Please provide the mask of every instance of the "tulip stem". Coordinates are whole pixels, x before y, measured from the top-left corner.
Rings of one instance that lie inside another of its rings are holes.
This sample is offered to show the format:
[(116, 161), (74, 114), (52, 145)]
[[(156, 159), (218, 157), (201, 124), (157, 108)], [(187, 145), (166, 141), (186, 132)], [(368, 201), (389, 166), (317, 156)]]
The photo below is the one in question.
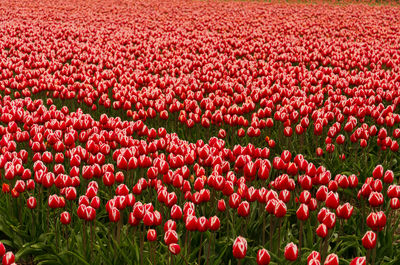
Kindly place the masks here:
[[(361, 203), (362, 207), (361, 212), (362, 216), (362, 220), (365, 220), (365, 203), (363, 197), (362, 199), (362, 194), (361, 197)], [(365, 230), (364, 226), (364, 222), (361, 222), (362, 230), (363, 231)]]
[(117, 235), (116, 237), (118, 245), (120, 242), (120, 234), (122, 223), (122, 214), (121, 217), (118, 222), (117, 227)]
[(300, 219), (299, 235), (299, 246), (298, 251), (300, 258), (301, 256), (302, 241), (303, 239), (303, 221), (301, 220)]
[(142, 228), (142, 233), (140, 241), (140, 264), (143, 265), (143, 252), (144, 242), (144, 238), (145, 228), (143, 223)]
[(50, 227), (49, 214), (49, 207), (47, 207), (46, 217), (47, 225), (48, 229)]
[(270, 215), (270, 248), (272, 251), (273, 247), (273, 217), (274, 216)]
[(209, 260), (211, 249), (211, 244), (213, 240), (214, 234), (215, 233), (211, 233), (209, 242), (208, 243), (207, 257), (207, 261), (206, 264), (209, 265)]
[(198, 264), (200, 264), (201, 256), (202, 249), (203, 245), (203, 232), (201, 232), (200, 243), (199, 251), (198, 256)]
[(324, 239), (322, 243), (321, 241), (321, 256), (322, 260), (325, 260), (328, 248), (328, 242), (329, 234), (329, 230), (328, 233)]
[(86, 256), (86, 222), (87, 221), (83, 220), (83, 225), (82, 227), (83, 231), (82, 230), (83, 234), (83, 250), (85, 258)]
[(280, 248), (281, 232), (281, 226), (282, 222), (281, 218), (279, 218), (278, 223), (279, 224), (278, 227), (278, 233), (277, 248), (277, 255), (280, 256)]
[(57, 252), (59, 249), (58, 242), (59, 244), (58, 239), (57, 224), (57, 215), (55, 212), (54, 219), (54, 229), (55, 235), (56, 247)]
[(189, 230), (188, 235), (188, 240), (187, 251), (187, 255), (190, 255), (191, 239), (191, 234)]
[(136, 236), (135, 238), (136, 234), (136, 231), (137, 227), (134, 227), (133, 230), (133, 244), (135, 247), (136, 243)]
[(185, 235), (185, 246), (184, 244), (185, 248), (185, 255), (181, 255), (183, 256), (186, 256), (188, 253), (188, 232), (189, 234), (188, 230), (186, 230)]
[(92, 257), (93, 247), (93, 224), (91, 221), (90, 226), (90, 261)]
[(69, 238), (70, 236), (68, 234), (68, 228), (69, 227), (65, 226), (65, 230), (63, 231), (65, 231), (66, 243), (66, 248), (68, 252), (69, 249)]
[(184, 260), (186, 265), (188, 265), (188, 262), (184, 254), (183, 253), (182, 251), (181, 254)]
[(266, 217), (263, 211), (262, 214), (263, 221), (262, 232), (262, 244), (264, 247), (265, 243), (265, 237), (266, 221)]
[(36, 232), (35, 234), (36, 231), (35, 220), (33, 212), (33, 210), (29, 211), (31, 212), (32, 224), (31, 235), (35, 236)]
[(371, 250), (372, 249), (368, 249), (366, 255), (366, 265), (370, 264), (370, 262), (369, 259), (370, 261)]
[(152, 251), (151, 249), (152, 255), (152, 264), (155, 265), (156, 263), (156, 256), (155, 254), (156, 246), (155, 244), (157, 243), (153, 242), (155, 243), (150, 243), (151, 245)]
[(378, 240), (378, 233), (380, 232), (375, 233), (377, 234), (377, 237), (376, 242), (377, 242), (375, 247), (373, 248), (372, 252), (372, 256), (371, 265), (374, 265), (375, 263), (376, 255)]

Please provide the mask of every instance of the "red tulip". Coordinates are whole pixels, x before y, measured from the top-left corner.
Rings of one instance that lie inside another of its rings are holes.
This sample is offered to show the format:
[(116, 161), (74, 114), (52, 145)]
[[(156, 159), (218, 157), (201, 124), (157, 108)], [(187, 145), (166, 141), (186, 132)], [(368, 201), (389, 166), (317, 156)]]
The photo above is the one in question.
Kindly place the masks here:
[(309, 215), (309, 210), (307, 205), (305, 204), (301, 204), (296, 212), (297, 217), (299, 220), (304, 221), (308, 219)]
[(30, 209), (35, 209), (37, 205), (37, 203), (36, 198), (31, 196), (31, 198), (30, 196), (27, 200), (27, 207)]
[(109, 218), (110, 222), (118, 222), (120, 218), (120, 214), (119, 210), (115, 207), (112, 207), (109, 212), (108, 215), (109, 213)]
[(171, 218), (175, 220), (178, 220), (182, 218), (182, 209), (177, 205), (173, 205), (171, 209)]
[(322, 223), (323, 224), (321, 224), (317, 227), (316, 232), (319, 237), (324, 238), (328, 235), (328, 230), (326, 225)]
[(315, 259), (319, 261), (321, 260), (321, 256), (319, 252), (315, 251), (312, 251), (307, 258), (307, 262), (311, 262), (309, 261)]
[(5, 193), (9, 193), (10, 191), (10, 189), (9, 184), (5, 183), (3, 183), (2, 186), (2, 192)]
[(384, 170), (382, 165), (377, 165), (373, 171), (372, 174), (374, 179), (380, 179), (384, 176), (383, 175)]
[(396, 210), (400, 208), (400, 200), (397, 198), (392, 198), (390, 201), (390, 205), (391, 209)]
[(14, 254), (10, 251), (9, 251), (5, 253), (2, 260), (2, 264), (5, 265), (10, 265), (14, 263), (15, 259), (15, 258)]
[(332, 253), (333, 254), (328, 255), (325, 260), (324, 265), (338, 265), (339, 263), (339, 259), (337, 255)]
[(331, 192), (328, 193), (325, 203), (327, 207), (334, 209), (336, 209), (339, 205), (339, 195), (336, 193), (331, 191)]
[(198, 225), (198, 221), (196, 217), (197, 216), (192, 215), (188, 215), (190, 216), (187, 216), (185, 224), (186, 229), (190, 231), (195, 231), (197, 229)]
[(325, 186), (320, 186), (317, 191), (316, 194), (316, 199), (319, 201), (326, 201), (326, 200), (328, 193), (328, 188)]
[(366, 258), (364, 257), (357, 257), (355, 258), (351, 261), (349, 265), (364, 265), (368, 264), (366, 262)]
[(236, 238), (233, 245), (233, 256), (237, 259), (242, 259), (246, 256), (247, 248), (247, 243), (246, 239), (240, 236)]
[(63, 212), (60, 215), (60, 222), (65, 225), (66, 225), (70, 224), (71, 220), (71, 218), (69, 212), (65, 212), (67, 211)]
[(279, 218), (281, 218), (285, 216), (287, 211), (287, 209), (286, 204), (282, 201), (278, 200), (275, 206), (274, 215)]
[(1, 241), (0, 244), (0, 257), (3, 257), (6, 252), (6, 249), (3, 243)]
[(138, 202), (134, 204), (133, 209), (133, 214), (137, 219), (141, 220), (145, 214), (145, 210), (143, 205), (139, 202)]
[(392, 184), (390, 183), (392, 183), (394, 179), (394, 175), (393, 171), (389, 170), (387, 170), (384, 175), (383, 178), (384, 183)]
[(270, 262), (270, 256), (267, 250), (265, 249), (259, 249), (257, 253), (257, 264), (260, 265), (268, 265)]
[(284, 253), (285, 259), (291, 261), (295, 261), (298, 257), (298, 249), (296, 245), (292, 242), (288, 244), (285, 247)]
[(306, 191), (302, 191), (300, 195), (299, 200), (302, 204), (308, 204), (310, 202), (311, 198), (311, 193), (309, 191), (305, 190)]
[(143, 217), (143, 222), (145, 226), (153, 226), (154, 224), (154, 214), (152, 212), (148, 211), (148, 213), (147, 211)]
[(250, 204), (246, 201), (244, 201), (240, 203), (237, 209), (238, 215), (242, 217), (247, 217), (250, 213)]
[(175, 243), (172, 243), (168, 245), (168, 248), (170, 252), (174, 255), (178, 255), (180, 253), (181, 249), (179, 245)]
[(369, 204), (373, 207), (377, 207), (383, 204), (384, 202), (384, 198), (382, 193), (376, 192), (371, 192), (368, 199)]
[(176, 228), (177, 226), (175, 221), (171, 220), (167, 220), (167, 221), (164, 225), (164, 232), (168, 231), (169, 230), (176, 230)]
[(220, 227), (220, 221), (218, 217), (217, 216), (213, 216), (209, 218), (209, 227), (211, 231), (217, 231)]
[(147, 233), (147, 240), (151, 242), (158, 240), (157, 239), (157, 234), (156, 230), (152, 229), (149, 229)]
[(363, 237), (362, 240), (362, 245), (367, 249), (371, 249), (375, 248), (377, 239), (377, 235), (372, 231), (367, 231)]
[(203, 216), (203, 217), (198, 218), (197, 226), (197, 230), (200, 232), (206, 232), (208, 230), (209, 226), (210, 225), (208, 220), (207, 218)]
[(178, 241), (178, 235), (176, 231), (174, 230), (167, 230), (164, 235), (164, 241), (166, 245), (169, 245), (173, 243), (177, 243)]

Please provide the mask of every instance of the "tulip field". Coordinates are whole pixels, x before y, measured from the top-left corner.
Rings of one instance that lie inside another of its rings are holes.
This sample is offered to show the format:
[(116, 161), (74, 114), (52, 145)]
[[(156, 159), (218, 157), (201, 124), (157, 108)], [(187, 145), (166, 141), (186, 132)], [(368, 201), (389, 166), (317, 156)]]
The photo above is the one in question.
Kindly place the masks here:
[(400, 6), (396, 3), (381, 4), (351, 1), (308, 3), (304, 2), (143, 0), (72, 0), (7, 0), (0, 2), (0, 258), (1, 264), (100, 265), (134, 264), (197, 265), (241, 264), (276, 265), (400, 265), (400, 154)]

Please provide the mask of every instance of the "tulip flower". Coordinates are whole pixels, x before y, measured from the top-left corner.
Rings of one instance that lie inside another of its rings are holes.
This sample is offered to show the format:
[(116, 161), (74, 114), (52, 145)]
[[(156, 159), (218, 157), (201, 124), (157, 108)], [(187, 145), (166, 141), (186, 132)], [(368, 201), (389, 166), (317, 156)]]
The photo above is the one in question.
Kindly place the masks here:
[(3, 265), (10, 265), (14, 263), (15, 259), (15, 258), (14, 254), (10, 251), (7, 252), (3, 255), (2, 262)]
[(319, 252), (316, 251), (312, 251), (307, 258), (307, 262), (310, 262), (312, 260), (316, 260), (320, 261), (321, 260), (321, 256)]
[(27, 203), (27, 207), (30, 209), (35, 209), (37, 204), (36, 198), (31, 196), (31, 197), (28, 198)]
[(338, 265), (339, 263), (339, 259), (337, 255), (332, 253), (327, 256), (325, 260), (324, 265)]
[(175, 243), (172, 243), (168, 245), (168, 249), (170, 252), (171, 253), (174, 255), (178, 255), (180, 253), (181, 249), (179, 245)]
[(69, 213), (70, 212), (65, 212), (67, 211), (63, 212), (60, 215), (60, 221), (63, 225), (67, 225), (71, 223), (71, 217)]
[(285, 246), (284, 255), (286, 260), (291, 261), (295, 261), (298, 257), (298, 249), (296, 245), (292, 242)]
[(366, 257), (357, 257), (355, 258), (351, 261), (349, 265), (364, 265), (368, 264), (366, 262)]
[(381, 165), (377, 165), (374, 169), (372, 173), (373, 178), (376, 179), (381, 179), (383, 177), (384, 171), (383, 166)]
[(365, 249), (371, 249), (375, 248), (377, 239), (377, 235), (372, 231), (367, 231), (363, 237), (362, 239), (362, 243)]
[(265, 249), (259, 249), (257, 253), (257, 260), (256, 260), (258, 265), (268, 265), (270, 262), (270, 256), (267, 250)]
[(240, 236), (236, 238), (233, 245), (233, 256), (237, 259), (242, 259), (246, 256), (247, 248), (247, 240), (244, 238)]

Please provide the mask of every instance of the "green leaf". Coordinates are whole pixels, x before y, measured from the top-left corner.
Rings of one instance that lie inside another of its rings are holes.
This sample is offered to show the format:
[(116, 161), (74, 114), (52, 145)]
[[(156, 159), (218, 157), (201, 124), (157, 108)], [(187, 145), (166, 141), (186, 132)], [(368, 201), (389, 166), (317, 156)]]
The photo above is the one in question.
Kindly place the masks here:
[(82, 256), (77, 253), (71, 251), (67, 251), (62, 254), (67, 254), (72, 256), (76, 258), (79, 262), (79, 264), (86, 265), (90, 265), (89, 263), (85, 261), (85, 260)]

